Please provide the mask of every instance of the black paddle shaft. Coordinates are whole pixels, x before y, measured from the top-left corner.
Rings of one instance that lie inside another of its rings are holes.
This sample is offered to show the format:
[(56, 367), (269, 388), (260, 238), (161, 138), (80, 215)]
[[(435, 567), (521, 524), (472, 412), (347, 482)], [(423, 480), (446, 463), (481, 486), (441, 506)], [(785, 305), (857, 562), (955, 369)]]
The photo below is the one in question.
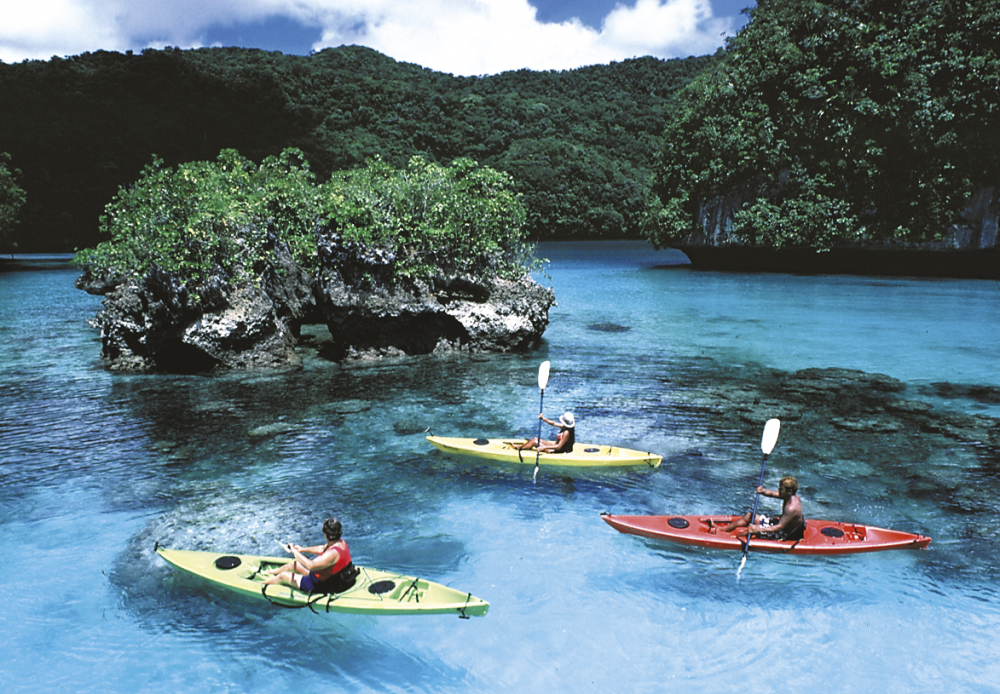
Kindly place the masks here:
[[(759, 497), (760, 495), (759, 489), (763, 484), (768, 454), (764, 454), (761, 470), (754, 501), (753, 508), (750, 518), (749, 523), (753, 524), (756, 518)], [(749, 549), (750, 541), (749, 527), (748, 530), (743, 552), (743, 556), (745, 557)]]
[(541, 418), (544, 411), (543, 405), (544, 401), (544, 387), (540, 391), (540, 407), (538, 427), (538, 433), (536, 439), (536, 459), (535, 466), (536, 472), (539, 465), (540, 451), (541, 442), (542, 420)]

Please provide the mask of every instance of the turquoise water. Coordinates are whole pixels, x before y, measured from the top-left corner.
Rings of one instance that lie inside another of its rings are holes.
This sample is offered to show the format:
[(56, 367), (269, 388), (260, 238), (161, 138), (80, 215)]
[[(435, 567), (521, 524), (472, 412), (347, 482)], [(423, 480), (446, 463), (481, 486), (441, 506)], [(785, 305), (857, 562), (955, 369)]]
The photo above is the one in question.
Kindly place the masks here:
[[(805, 513), (930, 534), (929, 550), (823, 558), (752, 555), (737, 582), (739, 556), (670, 546), (619, 534), (600, 521), (600, 513), (730, 512), (747, 507), (760, 469), (760, 439), (724, 428), (680, 393), (762, 366), (785, 370), (834, 366), (887, 374), (908, 384), (907, 396), (941, 408), (1000, 417), (1000, 405), (991, 398), (940, 398), (932, 383), (999, 390), (1000, 289), (995, 282), (696, 272), (663, 265), (674, 257), (635, 243), (542, 244), (557, 302), (541, 349), (528, 355), (428, 358), (352, 366), (333, 365), (306, 348), (304, 368), (286, 373), (205, 377), (115, 375), (101, 368), (99, 335), (86, 324), (101, 301), (72, 287), (76, 272), (54, 265), (0, 273), (0, 548), (10, 565), (0, 581), (0, 678), (7, 691), (239, 692), (306, 687), (309, 691), (503, 692), (1000, 691), (995, 642), (1000, 613), (996, 582), (1000, 469), (997, 459), (947, 448), (907, 460), (908, 451), (882, 451), (872, 438), (868, 460), (790, 459), (779, 442), (768, 463), (769, 482), (791, 470), (801, 480)], [(357, 563), (423, 576), (490, 600), (485, 618), (318, 615), (245, 601), (173, 572), (153, 552), (154, 542), (177, 548), (273, 554), (275, 538), (316, 542), (323, 517), (338, 514)], [(665, 463), (655, 471), (540, 471), (450, 459), (430, 449), (424, 434), (476, 436), (534, 432), (539, 403), (537, 368), (546, 358), (553, 364), (544, 404), (549, 416), (573, 409), (582, 439), (659, 451)], [(950, 495), (921, 493), (948, 476)]]

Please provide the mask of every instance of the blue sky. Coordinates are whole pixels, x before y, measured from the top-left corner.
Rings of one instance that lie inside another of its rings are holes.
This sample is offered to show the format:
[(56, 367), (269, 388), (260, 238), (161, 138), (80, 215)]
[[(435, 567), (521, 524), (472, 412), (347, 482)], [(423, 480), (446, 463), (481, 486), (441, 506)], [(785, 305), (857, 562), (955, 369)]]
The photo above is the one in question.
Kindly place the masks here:
[(9, 63), (102, 50), (123, 51), (165, 47), (241, 46), (304, 55), (323, 48), (354, 44), (368, 46), (398, 60), (458, 75), (490, 74), (524, 68), (536, 70), (567, 69), (649, 55), (664, 58), (711, 54), (746, 22), (739, 10), (755, 4), (753, 0), (30, 0), (0, 0), (0, 60)]

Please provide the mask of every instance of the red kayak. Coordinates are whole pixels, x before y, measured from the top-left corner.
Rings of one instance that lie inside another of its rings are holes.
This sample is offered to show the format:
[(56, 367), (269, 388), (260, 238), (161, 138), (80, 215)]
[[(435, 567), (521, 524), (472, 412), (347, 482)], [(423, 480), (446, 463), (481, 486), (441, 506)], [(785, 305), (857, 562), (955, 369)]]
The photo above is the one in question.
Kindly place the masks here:
[[(811, 554), (828, 555), (858, 553), (897, 549), (924, 549), (931, 542), (931, 537), (911, 533), (837, 521), (807, 519), (803, 538), (799, 540), (777, 540), (752, 537), (750, 547), (752, 551), (795, 554)], [(742, 550), (745, 542), (745, 527), (729, 532), (720, 531), (718, 526), (724, 526), (740, 516), (728, 515), (706, 516), (622, 516), (603, 513), (602, 518), (611, 526), (624, 533), (715, 549)]]

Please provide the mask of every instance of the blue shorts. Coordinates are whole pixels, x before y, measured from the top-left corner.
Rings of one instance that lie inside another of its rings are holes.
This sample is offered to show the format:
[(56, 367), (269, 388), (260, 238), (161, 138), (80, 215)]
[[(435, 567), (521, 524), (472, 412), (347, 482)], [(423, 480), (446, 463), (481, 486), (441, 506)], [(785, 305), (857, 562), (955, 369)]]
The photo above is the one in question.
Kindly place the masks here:
[(301, 591), (312, 593), (337, 593), (345, 591), (354, 586), (358, 571), (352, 563), (326, 580), (321, 579), (314, 571), (302, 577), (299, 586)]
[(313, 572), (311, 572), (301, 578), (300, 585), (300, 589), (305, 592), (330, 592), (323, 589), (323, 581)]

